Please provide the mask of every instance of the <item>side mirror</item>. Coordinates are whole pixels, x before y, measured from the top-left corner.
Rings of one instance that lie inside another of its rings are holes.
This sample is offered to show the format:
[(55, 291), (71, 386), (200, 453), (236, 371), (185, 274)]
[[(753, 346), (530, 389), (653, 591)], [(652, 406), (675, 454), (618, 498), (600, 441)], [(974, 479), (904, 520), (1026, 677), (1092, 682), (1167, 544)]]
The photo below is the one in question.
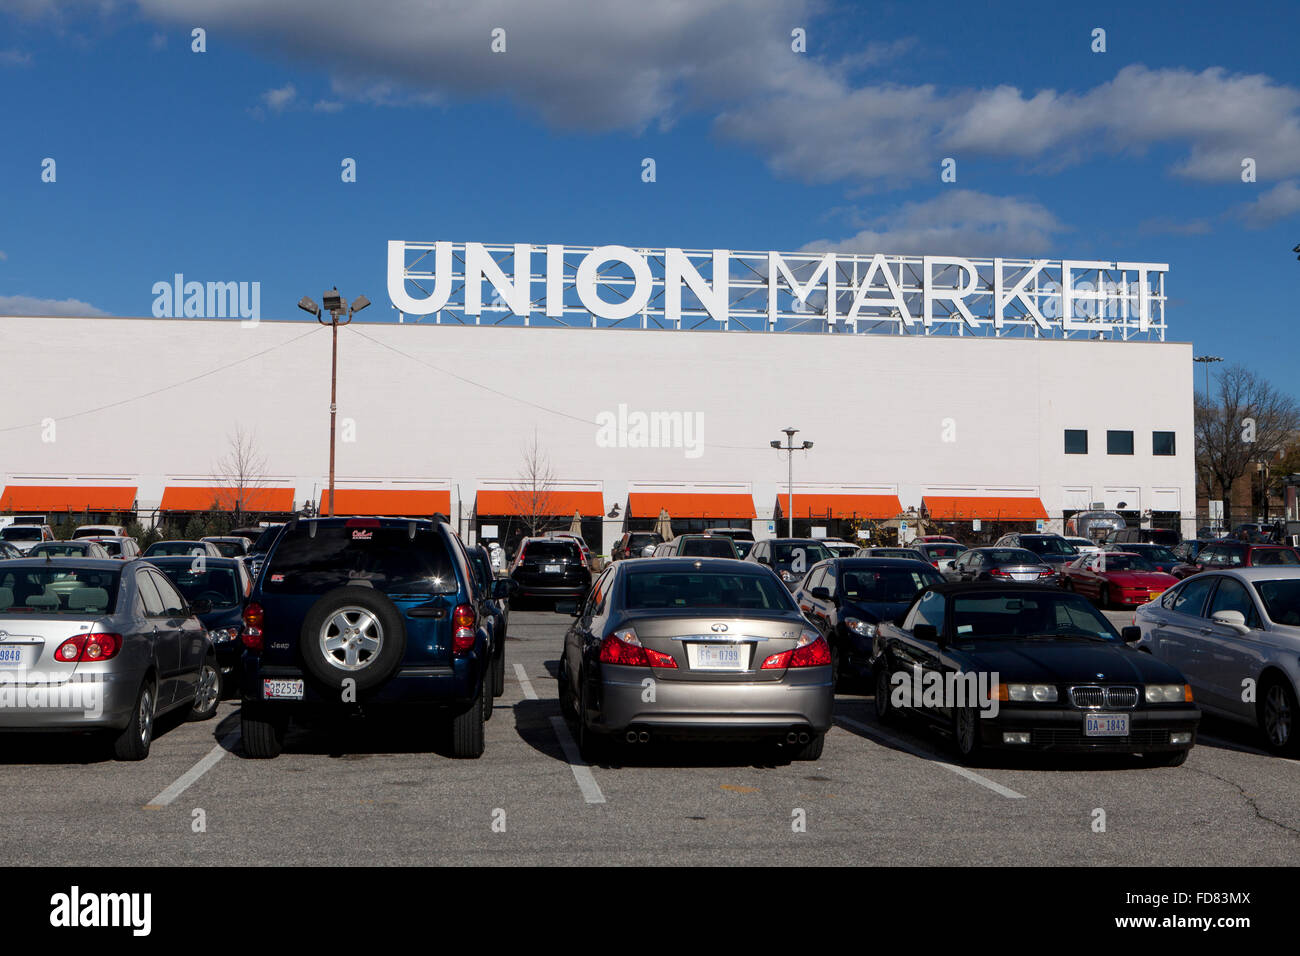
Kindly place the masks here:
[(213, 608), (211, 600), (201, 599), (195, 601), (190, 604), (190, 611), (195, 615), (203, 615), (211, 612)]
[(939, 639), (937, 628), (933, 625), (929, 624), (917, 624), (913, 629), (913, 635), (916, 639), (929, 642), (937, 643)]
[(1240, 634), (1248, 634), (1250, 630), (1245, 621), (1245, 617), (1241, 612), (1233, 610), (1223, 610), (1213, 614), (1211, 618), (1213, 622), (1230, 628)]
[(1121, 633), (1122, 639), (1128, 644), (1137, 644), (1142, 638), (1142, 632), (1140, 627), (1133, 625), (1122, 627)]
[(819, 586), (812, 589), (810, 593), (813, 598), (820, 600), (830, 600), (830, 593), (828, 588)]
[(758, 563), (770, 566), (771, 564), (771, 559), (766, 556), (760, 556), (756, 559)]

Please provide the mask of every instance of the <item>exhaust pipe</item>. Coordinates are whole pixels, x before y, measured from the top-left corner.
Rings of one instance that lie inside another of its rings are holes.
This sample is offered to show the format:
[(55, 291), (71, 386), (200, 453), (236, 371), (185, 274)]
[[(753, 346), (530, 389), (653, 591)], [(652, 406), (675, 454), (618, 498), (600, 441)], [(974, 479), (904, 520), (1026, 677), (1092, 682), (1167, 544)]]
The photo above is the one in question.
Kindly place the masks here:
[(810, 735), (806, 733), (798, 733), (798, 744), (807, 744), (810, 739)]
[(798, 736), (793, 730), (787, 734), (786, 742), (789, 744), (794, 744), (797, 742)]
[(638, 735), (638, 742), (644, 744), (649, 743), (650, 736), (647, 731), (641, 731)]
[(625, 737), (627, 744), (634, 744), (638, 742), (638, 735), (636, 731), (632, 730), (627, 730)]

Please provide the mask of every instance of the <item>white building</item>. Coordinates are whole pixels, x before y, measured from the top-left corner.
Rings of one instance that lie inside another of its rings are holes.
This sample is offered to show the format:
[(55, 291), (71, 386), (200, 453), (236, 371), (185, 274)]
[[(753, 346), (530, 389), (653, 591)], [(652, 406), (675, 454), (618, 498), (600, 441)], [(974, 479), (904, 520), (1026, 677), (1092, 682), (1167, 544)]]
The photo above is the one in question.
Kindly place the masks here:
[[(894, 335), (360, 323), (339, 329), (337, 483), (339, 513), (446, 513), (466, 534), (518, 535), (501, 524), (518, 505), (526, 449), (535, 439), (554, 475), (550, 495), (560, 528), (580, 509), (590, 543), (606, 553), (623, 529), (647, 527), (667, 507), (677, 532), (710, 524), (751, 524), (758, 536), (785, 532), (787, 460), (768, 444), (790, 425), (815, 446), (793, 460), (796, 533), (843, 533), (839, 518), (929, 514), (935, 520), (1026, 521), (1059, 530), (1066, 514), (1098, 503), (1139, 520), (1194, 531), (1193, 350), (1188, 343), (935, 335)], [(278, 513), (321, 502), (328, 475), (330, 329), (313, 321), (121, 318), (0, 317), (6, 363), (0, 383), (0, 512), (206, 511), (236, 427), (252, 434), (266, 463), (264, 508)], [(424, 494), (346, 496), (358, 490)]]

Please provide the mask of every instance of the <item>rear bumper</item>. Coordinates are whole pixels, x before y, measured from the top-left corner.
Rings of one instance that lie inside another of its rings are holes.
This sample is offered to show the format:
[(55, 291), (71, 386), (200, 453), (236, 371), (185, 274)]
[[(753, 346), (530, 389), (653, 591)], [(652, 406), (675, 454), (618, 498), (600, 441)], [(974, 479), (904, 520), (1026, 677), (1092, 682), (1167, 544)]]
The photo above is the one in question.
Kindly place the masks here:
[(550, 586), (531, 584), (524, 584), (516, 581), (517, 587), (516, 597), (541, 598), (580, 599), (584, 596), (590, 587), (589, 583), (584, 583), (569, 585)]
[(126, 726), (132, 715), (143, 676), (143, 672), (137, 674), (97, 674), (91, 679), (71, 680), (61, 683), (34, 683), (0, 682), (0, 732), (82, 731), (104, 729), (120, 729)]
[[(424, 704), (455, 709), (465, 707), (473, 700), (485, 670), (477, 654), (457, 659), (449, 666), (401, 666), (387, 681), (375, 688), (358, 691), (356, 703), (343, 703), (339, 690), (322, 685), (300, 668), (281, 666), (264, 666), (259, 657), (245, 653), (238, 666), (240, 696), (243, 703), (290, 711), (306, 709), (333, 710), (361, 706), (380, 706), (406, 704)], [(263, 694), (265, 679), (286, 680), (304, 680), (304, 695), (302, 699), (266, 699)]]
[(823, 733), (831, 727), (834, 695), (829, 666), (788, 670), (782, 680), (740, 683), (654, 680), (652, 696), (644, 680), (654, 676), (649, 669), (605, 665), (599, 681), (597, 711), (590, 726), (599, 733), (621, 733), (630, 728), (645, 729), (671, 736), (782, 736), (791, 729)]
[[(980, 718), (977, 722), (982, 746), (995, 749), (1064, 752), (1105, 752), (1138, 753), (1169, 752), (1190, 749), (1194, 744), (1201, 715), (1197, 707), (1167, 710), (1115, 711), (1129, 714), (1130, 734), (1124, 737), (1087, 737), (1084, 733), (1084, 711), (1070, 709), (1027, 710), (1003, 706), (995, 718)], [(1003, 733), (1029, 732), (1029, 744), (1009, 744), (1003, 742)], [(1169, 741), (1172, 732), (1191, 732), (1189, 743), (1174, 744)]]

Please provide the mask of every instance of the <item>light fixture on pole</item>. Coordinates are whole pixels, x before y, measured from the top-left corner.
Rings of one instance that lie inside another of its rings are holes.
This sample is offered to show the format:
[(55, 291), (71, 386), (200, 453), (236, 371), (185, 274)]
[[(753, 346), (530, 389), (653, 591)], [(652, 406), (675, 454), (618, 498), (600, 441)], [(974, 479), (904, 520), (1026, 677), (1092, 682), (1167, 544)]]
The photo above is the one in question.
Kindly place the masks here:
[[(322, 309), (309, 297), (303, 297), (297, 305), (300, 309), (314, 315), (321, 324), (332, 326), (332, 346), (330, 422), (329, 482), (327, 516), (334, 516), (335, 486), (335, 471), (337, 356), (337, 332), (339, 326), (349, 324), (354, 314), (367, 307), (371, 302), (364, 296), (358, 296), (350, 306), (341, 296), (336, 286), (323, 294), (323, 311), (331, 313), (328, 323), (322, 316)], [(346, 314), (346, 321), (340, 318)]]
[(788, 427), (782, 430), (786, 437), (787, 444), (783, 446), (779, 440), (772, 440), (770, 444), (772, 448), (787, 452), (789, 461), (788, 476), (788, 510), (787, 537), (793, 537), (793, 450), (808, 450), (812, 448), (814, 443), (809, 441), (803, 441), (800, 445), (796, 446), (793, 441), (793, 437), (799, 430), (792, 427)]
[(1207, 355), (1194, 357), (1193, 361), (1198, 364), (1202, 364), (1205, 369), (1205, 379), (1206, 385), (1205, 392), (1207, 408), (1210, 400), (1209, 375), (1209, 364), (1218, 363), (1223, 361), (1222, 357)]

